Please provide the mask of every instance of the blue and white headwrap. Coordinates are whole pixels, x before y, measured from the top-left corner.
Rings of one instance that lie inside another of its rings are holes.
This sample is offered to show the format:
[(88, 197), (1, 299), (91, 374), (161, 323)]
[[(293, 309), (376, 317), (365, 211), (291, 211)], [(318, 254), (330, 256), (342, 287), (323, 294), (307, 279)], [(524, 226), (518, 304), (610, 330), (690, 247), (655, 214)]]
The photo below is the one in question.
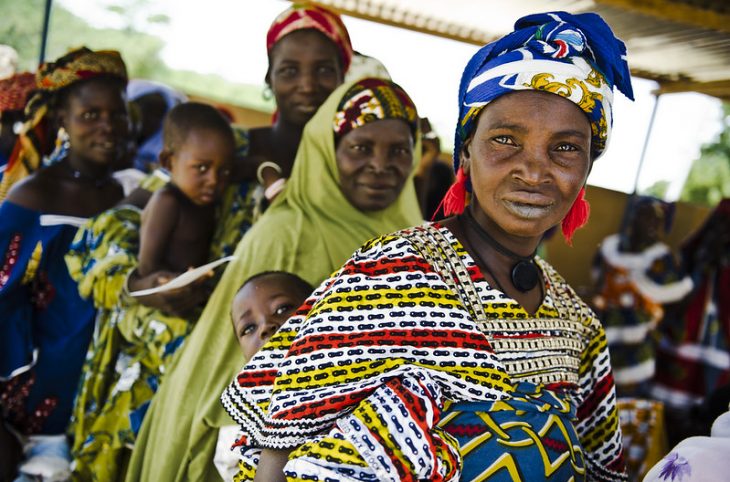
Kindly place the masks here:
[(510, 92), (522, 90), (536, 90), (554, 93), (572, 101), (588, 116), (592, 130), (591, 150), (595, 159), (606, 149), (612, 123), (613, 86), (633, 101), (633, 95), (624, 42), (615, 37), (607, 23), (598, 14), (588, 13), (574, 15), (564, 12), (552, 12), (526, 16), (515, 22), (515, 31), (479, 50), (468, 63), (462, 76), (459, 89), (459, 122), (456, 129), (454, 153), (454, 168), (458, 170), (461, 147), (474, 128), (474, 123), (484, 106), (495, 99)]

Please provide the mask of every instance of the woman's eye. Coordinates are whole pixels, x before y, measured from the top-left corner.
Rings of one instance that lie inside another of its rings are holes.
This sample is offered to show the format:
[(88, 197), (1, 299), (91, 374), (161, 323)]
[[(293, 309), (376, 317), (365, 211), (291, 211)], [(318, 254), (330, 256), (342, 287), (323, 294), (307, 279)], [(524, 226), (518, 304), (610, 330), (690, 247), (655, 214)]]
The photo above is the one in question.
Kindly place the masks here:
[(496, 136), (492, 138), (494, 139), (493, 140), (499, 144), (510, 145), (515, 145), (515, 144), (512, 138), (508, 136)]
[(323, 74), (330, 75), (334, 73), (335, 71), (334, 67), (328, 65), (326, 66), (320, 66), (318, 69), (318, 73)]
[(273, 313), (280, 316), (285, 314), (291, 311), (295, 308), (293, 305), (287, 304), (286, 304), (278, 306)]
[(578, 147), (572, 144), (565, 143), (567, 144), (562, 144), (557, 147), (556, 150), (564, 152), (569, 152), (578, 151), (579, 149)]
[(207, 172), (209, 169), (210, 168), (206, 165), (199, 165), (195, 167), (199, 171), (197, 172), (203, 173)]
[(401, 156), (410, 156), (411, 154), (411, 149), (406, 147), (398, 147), (393, 149), (393, 153), (396, 155)]
[(229, 177), (231, 174), (231, 169), (224, 169), (220, 171), (220, 176), (225, 177)]
[(283, 67), (277, 70), (277, 74), (284, 77), (294, 77), (298, 72), (298, 70), (294, 67), (290, 66), (288, 67)]
[(368, 153), (370, 150), (369, 146), (362, 144), (355, 144), (351, 146), (352, 150), (358, 153)]
[(98, 113), (94, 111), (85, 111), (87, 112), (83, 112), (81, 116), (83, 120), (90, 121), (90, 120), (94, 120), (98, 118)]

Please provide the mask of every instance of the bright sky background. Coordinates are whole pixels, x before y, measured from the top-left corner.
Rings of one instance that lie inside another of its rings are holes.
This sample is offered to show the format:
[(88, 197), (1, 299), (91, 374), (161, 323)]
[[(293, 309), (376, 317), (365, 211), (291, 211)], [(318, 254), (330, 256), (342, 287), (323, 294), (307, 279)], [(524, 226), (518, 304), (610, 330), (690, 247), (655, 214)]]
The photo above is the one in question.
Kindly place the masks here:
[[(161, 37), (166, 43), (162, 58), (170, 67), (207, 73), (216, 73), (232, 81), (262, 85), (266, 67), (265, 36), (272, 19), (291, 4), (283, 0), (153, 0), (147, 13), (168, 15), (171, 19), (168, 25), (134, 26)], [(453, 145), (453, 132), (457, 115), (456, 97), (460, 75), (469, 58), (477, 50), (476, 46), (344, 16), (354, 48), (383, 62), (392, 76), (414, 99), (421, 115), (429, 118), (446, 146)], [(660, 180), (671, 181), (666, 200), (676, 200), (693, 161), (698, 157), (701, 145), (715, 139), (721, 128), (722, 105), (717, 99), (694, 93), (669, 94), (661, 97), (638, 185), (641, 190)], [(614, 131), (608, 151), (595, 165), (589, 179), (590, 184), (625, 192), (632, 192), (654, 102), (655, 82), (634, 78), (635, 103), (618, 94), (614, 107)], [(105, 11), (104, 5), (128, 3), (120, 0), (56, 0), (72, 12), (98, 27), (120, 27), (118, 17)]]

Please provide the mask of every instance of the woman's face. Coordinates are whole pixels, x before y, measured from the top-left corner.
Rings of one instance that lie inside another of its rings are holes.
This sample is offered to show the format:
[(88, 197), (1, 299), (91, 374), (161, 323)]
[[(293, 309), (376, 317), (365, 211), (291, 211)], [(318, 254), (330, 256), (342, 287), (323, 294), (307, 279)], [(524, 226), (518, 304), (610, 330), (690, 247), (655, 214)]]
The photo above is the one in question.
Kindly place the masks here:
[(572, 102), (554, 94), (532, 91), (522, 91), (505, 95), (487, 105), (481, 114), (472, 137), (465, 142), (461, 160), (470, 179), (479, 206), (490, 221), (510, 235), (524, 237), (537, 237), (563, 220), (585, 182), (590, 168), (591, 128), (586, 115)]
[(658, 206), (650, 203), (645, 203), (637, 208), (633, 214), (633, 218), (629, 235), (629, 243), (631, 248), (638, 250), (646, 248), (662, 239), (663, 223), (664, 223), (663, 214)]
[(126, 95), (122, 83), (103, 79), (87, 80), (69, 93), (65, 103), (60, 112), (60, 121), (69, 136), (70, 148), (70, 155), (97, 164), (109, 165), (123, 155), (127, 140), (129, 124), (127, 112)]
[(273, 92), (281, 118), (293, 124), (303, 126), (315, 113), (328, 97), (343, 81), (343, 73), (337, 48), (333, 42), (316, 30), (306, 29), (287, 34), (272, 49), (267, 80)]
[(413, 142), (410, 129), (403, 120), (385, 119), (368, 123), (345, 134), (339, 141), (336, 151), (336, 159), (339, 175), (340, 188), (346, 198), (353, 206), (362, 211), (376, 211), (384, 209), (391, 205), (399, 196), (411, 171), (413, 163)]

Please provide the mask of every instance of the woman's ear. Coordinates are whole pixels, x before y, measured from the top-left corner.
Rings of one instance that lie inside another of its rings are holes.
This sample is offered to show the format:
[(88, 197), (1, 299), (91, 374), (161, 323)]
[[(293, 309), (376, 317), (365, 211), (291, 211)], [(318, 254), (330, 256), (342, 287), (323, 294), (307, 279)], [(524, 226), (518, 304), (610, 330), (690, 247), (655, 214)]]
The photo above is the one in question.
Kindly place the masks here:
[(470, 152), (471, 136), (464, 141), (461, 148), (459, 158), (460, 156), (460, 165), (464, 172), (467, 177), (469, 177), (470, 171)]
[(65, 107), (60, 107), (52, 118), (51, 123), (54, 129), (66, 128), (66, 125), (68, 117), (68, 109)]

